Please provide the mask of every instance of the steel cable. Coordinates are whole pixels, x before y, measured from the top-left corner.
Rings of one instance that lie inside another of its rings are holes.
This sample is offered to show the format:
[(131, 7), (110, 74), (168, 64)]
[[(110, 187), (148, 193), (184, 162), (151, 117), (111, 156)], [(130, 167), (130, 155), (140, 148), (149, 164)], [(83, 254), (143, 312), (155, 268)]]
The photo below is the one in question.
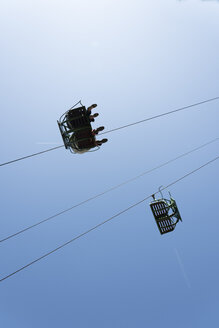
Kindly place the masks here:
[[(150, 195), (145, 198), (123, 210), (113, 216), (102, 222), (98, 224), (86, 231), (82, 233), (54, 249), (47, 253), (41, 256), (27, 264), (21, 267), (15, 271), (7, 275), (0, 279), (0, 283), (12, 276), (23, 270), (46, 257), (66, 246), (71, 243), (80, 238), (95, 230), (101, 226), (112, 220), (117, 217), (133, 208), (142, 203), (151, 197), (151, 195)], [(197, 168), (174, 181), (161, 189), (159, 190), (164, 190), (177, 183), (187, 177), (196, 172), (215, 161), (219, 159), (219, 155), (217, 157), (211, 160)], [(154, 195), (160, 192), (161, 191), (158, 191), (154, 193), (152, 194)]]
[[(155, 116), (148, 118), (132, 123), (116, 128), (100, 133), (99, 135), (101, 135), (109, 133), (122, 129), (138, 124), (148, 121), (164, 116), (172, 114), (177, 112), (182, 111), (186, 109), (204, 104), (210, 102), (214, 101), (219, 99), (219, 97), (215, 97), (203, 101), (186, 106), (170, 111), (165, 113), (159, 114)], [(64, 147), (64, 145), (61, 145), (56, 147), (48, 149), (47, 150), (36, 153), (19, 158), (3, 163), (0, 164), (0, 166), (8, 165), (9, 164), (22, 160), (35, 156), (54, 150), (60, 148)]]
[(30, 155), (25, 156), (17, 159), (13, 160), (0, 164), (0, 166), (2, 166), (16, 162), (22, 160), (32, 157), (48, 152), (53, 150), (57, 150), (56, 149), (64, 147), (64, 145), (60, 145), (62, 146), (59, 146), (52, 148), (42, 151), (38, 152), (39, 153), (34, 153)]
[(59, 212), (34, 224), (20, 230), (0, 240), (0, 243), (4, 242), (35, 227), (55, 218), (71, 210), (84, 204), (101, 196), (105, 194), (123, 186), (145, 175), (150, 173), (179, 159), (200, 149), (214, 142), (219, 140), (219, 138), (216, 138), (212, 140), (187, 152), (180, 155), (155, 167), (140, 174), (117, 185), (106, 190), (87, 199), (77, 204), (76, 204), (69, 208)]

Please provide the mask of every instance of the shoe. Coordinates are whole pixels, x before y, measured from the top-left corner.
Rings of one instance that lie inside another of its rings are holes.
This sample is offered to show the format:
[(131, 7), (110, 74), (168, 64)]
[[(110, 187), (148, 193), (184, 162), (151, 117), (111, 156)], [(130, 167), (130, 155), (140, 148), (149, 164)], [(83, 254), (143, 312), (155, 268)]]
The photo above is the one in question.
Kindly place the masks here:
[(103, 130), (104, 130), (104, 126), (102, 126), (98, 128), (97, 127), (96, 131), (99, 132)]

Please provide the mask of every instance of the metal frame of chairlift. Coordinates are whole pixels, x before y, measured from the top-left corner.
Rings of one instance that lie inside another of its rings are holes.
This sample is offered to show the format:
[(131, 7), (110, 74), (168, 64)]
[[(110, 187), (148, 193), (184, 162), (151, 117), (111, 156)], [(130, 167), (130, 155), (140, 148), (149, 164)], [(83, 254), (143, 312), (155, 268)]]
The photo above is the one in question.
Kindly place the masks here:
[(159, 188), (162, 198), (157, 199), (156, 200), (154, 195), (152, 195), (152, 196), (154, 200), (150, 203), (150, 207), (154, 216), (156, 223), (161, 234), (165, 234), (174, 230), (176, 226), (176, 224), (180, 221), (182, 221), (176, 202), (171, 196), (169, 192), (170, 198), (171, 199), (168, 199), (164, 198), (160, 188)]
[[(78, 144), (79, 142), (89, 140), (89, 138), (77, 138), (76, 133), (79, 131), (86, 131), (84, 130), (92, 131), (92, 127), (90, 122), (89, 117), (87, 114), (86, 107), (84, 107), (80, 100), (78, 103), (73, 106), (61, 116), (59, 120), (57, 121), (62, 138), (66, 149), (70, 149), (71, 152), (75, 153), (74, 150), (81, 150), (81, 149)], [(98, 145), (94, 150), (90, 150), (95, 151), (99, 149)], [(75, 107), (79, 104), (82, 105), (79, 107)], [(90, 151), (89, 149), (86, 150)]]

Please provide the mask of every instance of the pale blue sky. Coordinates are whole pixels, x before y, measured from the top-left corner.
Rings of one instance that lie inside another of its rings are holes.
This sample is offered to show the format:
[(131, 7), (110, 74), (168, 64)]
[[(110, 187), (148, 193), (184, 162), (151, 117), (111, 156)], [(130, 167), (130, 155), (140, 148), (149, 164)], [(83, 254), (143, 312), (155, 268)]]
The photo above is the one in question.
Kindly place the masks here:
[[(60, 115), (80, 99), (87, 106), (97, 102), (100, 115), (95, 123), (95, 127), (103, 125), (109, 129), (200, 101), (218, 96), (219, 52), (219, 5), (218, 1), (130, 0), (68, 0), (8, 1), (2, 0), (0, 6), (0, 52), (1, 92), (0, 102), (2, 117), (0, 128), (2, 162), (42, 150), (62, 143), (56, 121)], [(143, 204), (0, 284), (0, 326), (6, 328), (70, 327), (85, 328), (156, 328), (165, 327), (193, 328), (218, 327), (218, 233), (219, 225), (216, 207), (218, 200), (218, 162), (214, 163), (171, 188), (172, 194), (177, 201), (183, 221), (174, 232), (165, 236), (160, 235), (149, 208), (149, 201)], [(110, 134), (109, 141), (97, 152), (81, 155), (73, 155), (64, 148), (1, 168), (1, 238), (88, 198), (204, 143), (218, 137), (218, 101)], [(100, 198), (2, 244), (0, 251), (0, 278), (4, 276), (156, 191), (160, 185), (166, 185), (218, 155), (218, 142)]]

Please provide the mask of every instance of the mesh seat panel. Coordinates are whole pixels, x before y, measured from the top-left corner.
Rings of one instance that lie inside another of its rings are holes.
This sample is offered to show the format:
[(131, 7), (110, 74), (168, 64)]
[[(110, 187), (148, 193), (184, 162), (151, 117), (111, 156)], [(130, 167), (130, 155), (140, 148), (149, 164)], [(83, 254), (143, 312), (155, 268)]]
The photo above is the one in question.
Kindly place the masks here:
[(164, 200), (159, 200), (161, 201), (152, 202), (150, 205), (152, 211), (155, 218), (155, 219), (164, 217), (168, 216), (168, 208)]
[(169, 217), (165, 217), (167, 218), (156, 219), (156, 222), (158, 227), (161, 234), (163, 234), (173, 231), (175, 227), (175, 223), (173, 223)]

